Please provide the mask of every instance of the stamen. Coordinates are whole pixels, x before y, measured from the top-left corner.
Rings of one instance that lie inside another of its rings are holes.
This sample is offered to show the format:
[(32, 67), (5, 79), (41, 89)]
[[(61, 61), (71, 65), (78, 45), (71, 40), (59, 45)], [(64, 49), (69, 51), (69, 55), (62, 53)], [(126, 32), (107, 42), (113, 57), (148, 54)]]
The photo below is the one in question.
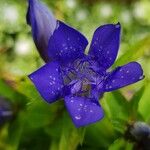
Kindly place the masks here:
[[(91, 60), (88, 58), (85, 58), (81, 59), (75, 60), (75, 62), (73, 62), (73, 65), (68, 65), (67, 69), (64, 70), (64, 74), (65, 78), (67, 78), (70, 80), (65, 84), (68, 85), (70, 90), (71, 90), (71, 93), (76, 95), (77, 96), (85, 96), (89, 97), (91, 95), (91, 91), (92, 85), (99, 86), (101, 86), (100, 85), (104, 79), (103, 75), (103, 71), (100, 75), (100, 72), (99, 74), (100, 68), (97, 63), (92, 60)], [(72, 82), (72, 81), (76, 81), (77, 82)], [(70, 82), (69, 84), (67, 83)]]

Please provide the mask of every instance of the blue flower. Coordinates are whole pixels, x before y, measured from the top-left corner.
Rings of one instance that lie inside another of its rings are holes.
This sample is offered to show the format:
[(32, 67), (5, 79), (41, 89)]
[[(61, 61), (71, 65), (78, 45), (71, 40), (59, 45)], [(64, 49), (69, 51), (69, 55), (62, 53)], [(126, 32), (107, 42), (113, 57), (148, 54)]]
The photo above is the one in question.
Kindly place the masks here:
[(103, 112), (102, 108), (99, 103), (99, 99), (105, 92), (109, 92), (120, 88), (136, 82), (143, 79), (143, 71), (140, 65), (136, 62), (131, 62), (120, 67), (118, 67), (112, 71), (108, 71), (114, 62), (117, 56), (118, 51), (120, 42), (120, 33), (121, 27), (120, 23), (114, 24), (108, 24), (98, 27), (94, 33), (92, 41), (90, 47), (88, 55), (84, 53), (86, 46), (87, 48), (88, 43), (87, 39), (79, 32), (75, 29), (58, 20), (55, 19), (52, 14), (47, 7), (37, 0), (29, 0), (29, 6), (27, 16), (27, 22), (31, 25), (32, 29), (33, 38), (40, 54), (45, 62), (48, 62), (45, 65), (36, 71), (29, 75), (29, 77), (36, 87), (40, 94), (48, 103), (52, 103), (64, 97), (65, 104), (75, 126), (78, 127), (84, 126), (98, 121), (103, 118)]

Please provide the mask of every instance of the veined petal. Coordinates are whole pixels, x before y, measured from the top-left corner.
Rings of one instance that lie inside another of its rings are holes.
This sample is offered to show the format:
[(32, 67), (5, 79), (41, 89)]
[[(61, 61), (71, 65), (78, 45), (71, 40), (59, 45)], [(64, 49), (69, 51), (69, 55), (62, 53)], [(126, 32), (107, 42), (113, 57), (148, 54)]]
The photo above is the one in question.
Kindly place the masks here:
[(93, 58), (99, 62), (100, 66), (102, 66), (106, 69), (108, 69), (114, 62), (117, 56), (118, 51), (120, 42), (120, 34), (121, 26), (118, 22), (118, 24), (108, 24), (101, 26), (100, 27), (96, 29), (95, 33), (94, 33), (90, 48), (89, 53)]
[(80, 97), (66, 96), (65, 99), (65, 104), (70, 115), (71, 116), (74, 123), (76, 127), (79, 127), (87, 125), (93, 123), (97, 122), (97, 121), (102, 119), (103, 117), (103, 111), (99, 103), (98, 104), (98, 100), (88, 98), (84, 97)]
[(39, 92), (42, 97), (48, 102), (51, 103), (55, 101), (60, 98), (61, 98), (62, 94), (63, 86), (63, 80), (62, 80), (60, 68), (58, 63), (56, 62), (50, 62), (52, 63), (48, 63), (36, 71), (29, 75), (29, 77), (34, 84), (36, 88)]
[(53, 33), (56, 27), (56, 20), (53, 15), (51, 11), (49, 11), (47, 7), (42, 3), (38, 0), (28, 0), (29, 4), (27, 15), (27, 22), (32, 28), (32, 33), (35, 44), (40, 54), (44, 61), (48, 62), (51, 58), (48, 57), (48, 52), (47, 50), (48, 46), (48, 42), (50, 37)]
[(105, 84), (105, 88), (104, 86), (105, 91), (110, 91), (115, 90), (128, 85), (131, 84), (132, 84), (138, 81), (143, 79), (144, 78), (143, 73), (143, 71), (140, 64), (136, 62), (131, 62), (123, 66), (117, 68), (111, 73), (110, 74), (108, 78), (106, 79)]
[(66, 63), (71, 62), (78, 58), (80, 58), (84, 56), (84, 51), (88, 43), (87, 39), (79, 32), (71, 27), (67, 25), (60, 21), (58, 21), (57, 24), (57, 28), (54, 32), (52, 36), (50, 37), (48, 49), (49, 53), (49, 57), (52, 58), (50, 57), (55, 58), (53, 59), (59, 61), (62, 63)]

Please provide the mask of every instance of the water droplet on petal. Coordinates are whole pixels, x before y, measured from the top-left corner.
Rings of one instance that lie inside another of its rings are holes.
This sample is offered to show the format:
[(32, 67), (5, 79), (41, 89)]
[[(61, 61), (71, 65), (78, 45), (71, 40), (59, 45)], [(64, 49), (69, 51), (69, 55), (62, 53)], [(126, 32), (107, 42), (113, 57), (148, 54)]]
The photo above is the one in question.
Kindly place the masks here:
[(80, 120), (81, 118), (81, 116), (79, 115), (77, 116), (75, 116), (76, 121), (77, 120)]

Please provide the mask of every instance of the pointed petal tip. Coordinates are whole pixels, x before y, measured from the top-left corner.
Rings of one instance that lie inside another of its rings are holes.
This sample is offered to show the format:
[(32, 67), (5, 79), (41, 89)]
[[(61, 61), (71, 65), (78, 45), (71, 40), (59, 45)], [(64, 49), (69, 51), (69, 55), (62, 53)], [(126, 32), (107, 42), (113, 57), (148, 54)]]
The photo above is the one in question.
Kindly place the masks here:
[(90, 55), (102, 66), (104, 67), (102, 68), (108, 69), (114, 63), (117, 56), (120, 44), (121, 30), (121, 26), (119, 22), (116, 24), (106, 24), (99, 27), (98, 27), (94, 33), (90, 48), (89, 52), (89, 56)]
[(33, 80), (32, 75), (32, 73), (26, 76), (32, 81)]
[(57, 20), (57, 25), (55, 30), (52, 36), (50, 37), (49, 42), (48, 49), (49, 57), (62, 63), (65, 64), (72, 62), (78, 58), (80, 58), (84, 56), (84, 51), (88, 43), (87, 39), (85, 38), (83, 34), (82, 34), (77, 30), (61, 21)]
[(121, 25), (119, 21), (116, 25), (115, 23), (115, 27), (117, 28), (121, 28)]
[(107, 92), (119, 89), (120, 88), (133, 84), (143, 79), (144, 79), (145, 76), (143, 74), (143, 70), (141, 65), (137, 62), (131, 62), (115, 69), (110, 75), (109, 78), (106, 79), (106, 89), (105, 87), (106, 92)]
[(145, 77), (145, 75), (143, 75), (139, 77), (139, 80), (143, 80)]
[(144, 72), (141, 64), (135, 61), (131, 61), (133, 62), (129, 62), (135, 64), (137, 66), (138, 66), (141, 71), (141, 73), (142, 75), (140, 75), (145, 77), (143, 74), (143, 72)]

